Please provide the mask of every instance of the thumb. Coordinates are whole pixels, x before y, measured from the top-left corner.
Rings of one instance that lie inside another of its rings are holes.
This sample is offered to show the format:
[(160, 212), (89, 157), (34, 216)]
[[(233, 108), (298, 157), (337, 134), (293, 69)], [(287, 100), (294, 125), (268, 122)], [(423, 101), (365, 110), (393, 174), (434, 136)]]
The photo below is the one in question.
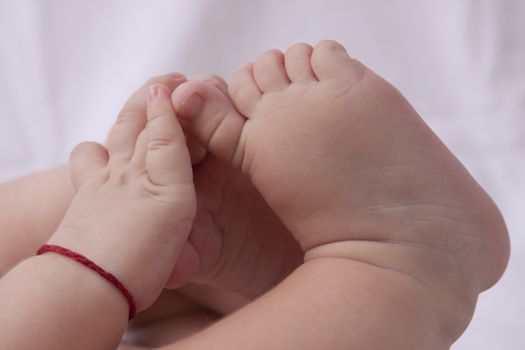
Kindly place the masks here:
[(83, 142), (76, 146), (71, 153), (69, 162), (70, 174), (75, 190), (78, 190), (85, 182), (88, 177), (95, 171), (107, 165), (109, 157), (105, 148), (100, 144), (93, 142)]

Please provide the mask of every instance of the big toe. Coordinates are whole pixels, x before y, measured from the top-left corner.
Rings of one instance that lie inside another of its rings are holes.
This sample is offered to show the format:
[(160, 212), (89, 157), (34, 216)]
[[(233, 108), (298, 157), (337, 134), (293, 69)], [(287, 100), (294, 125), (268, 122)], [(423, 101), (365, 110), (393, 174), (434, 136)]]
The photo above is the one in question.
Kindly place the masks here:
[(352, 59), (342, 45), (335, 41), (331, 40), (325, 40), (318, 43), (314, 48), (311, 58), (311, 63), (313, 72), (319, 80), (329, 79), (341, 76), (345, 76), (347, 78), (358, 80), (362, 75), (364, 68), (358, 61)]
[(227, 96), (215, 86), (204, 81), (190, 81), (180, 85), (172, 95), (172, 102), (178, 118), (187, 133), (210, 153), (229, 164), (236, 166), (240, 164), (244, 147), (241, 136), (246, 119), (237, 111)]

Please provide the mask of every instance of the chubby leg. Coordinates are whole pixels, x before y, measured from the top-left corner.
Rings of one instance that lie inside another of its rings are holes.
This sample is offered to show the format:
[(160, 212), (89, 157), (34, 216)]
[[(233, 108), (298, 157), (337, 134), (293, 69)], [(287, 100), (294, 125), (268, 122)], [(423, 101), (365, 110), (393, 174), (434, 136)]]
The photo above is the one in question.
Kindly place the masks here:
[(229, 349), (235, 350), (248, 349), (258, 350), (269, 349), (302, 349), (306, 350), (329, 349), (351, 349), (374, 350), (387, 349), (412, 350), (440, 350), (449, 349), (453, 338), (458, 336), (458, 323), (445, 320), (442, 316), (448, 312), (441, 309), (449, 307), (437, 300), (430, 291), (406, 276), (364, 263), (346, 259), (326, 258), (307, 262), (296, 270), (274, 289), (240, 310), (189, 338), (160, 349), (166, 350)]
[[(508, 258), (508, 239), (504, 223), (498, 210), (492, 201), (395, 88), (348, 55), (340, 45), (331, 41), (323, 41), (313, 48), (305, 44), (294, 45), (284, 54), (274, 50), (266, 52), (237, 72), (230, 83), (229, 98), (216, 89), (197, 82), (183, 83), (172, 96), (174, 105), (190, 134), (219, 159), (232, 165), (248, 177), (300, 244), (305, 252), (305, 269), (312, 263), (323, 265), (345, 260), (350, 273), (379, 268), (380, 283), (385, 289), (377, 297), (388, 298), (402, 284), (425, 301), (419, 305), (434, 305), (437, 323), (421, 323), (421, 334), (443, 333), (449, 344), (464, 330), (472, 314), (478, 293), (488, 288), (497, 281), (503, 272)], [(396, 334), (408, 336), (410, 323), (421, 309), (405, 307), (407, 322)]]

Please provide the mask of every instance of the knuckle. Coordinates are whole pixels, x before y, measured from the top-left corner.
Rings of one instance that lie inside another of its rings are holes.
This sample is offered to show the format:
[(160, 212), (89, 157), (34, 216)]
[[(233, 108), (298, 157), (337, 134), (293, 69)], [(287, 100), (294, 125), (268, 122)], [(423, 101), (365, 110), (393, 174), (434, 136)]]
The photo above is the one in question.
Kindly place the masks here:
[(168, 147), (174, 146), (174, 140), (166, 137), (160, 137), (162, 138), (157, 138), (153, 140), (149, 141), (147, 147), (148, 151), (152, 151), (165, 148)]

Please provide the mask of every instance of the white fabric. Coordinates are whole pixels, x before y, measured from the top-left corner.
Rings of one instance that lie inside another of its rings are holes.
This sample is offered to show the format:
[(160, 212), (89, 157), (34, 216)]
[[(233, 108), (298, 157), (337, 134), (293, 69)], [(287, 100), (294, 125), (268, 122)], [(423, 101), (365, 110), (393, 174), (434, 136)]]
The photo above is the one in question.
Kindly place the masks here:
[(452, 0), (430, 1), (408, 0), (389, 1), (327, 0), (264, 0), (140, 1), (0, 0), (0, 180), (63, 162), (74, 144), (86, 140), (102, 141), (125, 98), (149, 76), (174, 70), (189, 74), (215, 72), (229, 77), (236, 67), (252, 59), (263, 50), (275, 47), (282, 49), (297, 41), (316, 42), (324, 38), (338, 39), (355, 56), (396, 85), (494, 198), (506, 217), (513, 241), (513, 255), (506, 275), (496, 287), (482, 295), (471, 326), (452, 349), (521, 349), (524, 341), (522, 316), (525, 312), (525, 277), (522, 271), (525, 261), (524, 222), (521, 218), (525, 209), (525, 2), (518, 0)]

